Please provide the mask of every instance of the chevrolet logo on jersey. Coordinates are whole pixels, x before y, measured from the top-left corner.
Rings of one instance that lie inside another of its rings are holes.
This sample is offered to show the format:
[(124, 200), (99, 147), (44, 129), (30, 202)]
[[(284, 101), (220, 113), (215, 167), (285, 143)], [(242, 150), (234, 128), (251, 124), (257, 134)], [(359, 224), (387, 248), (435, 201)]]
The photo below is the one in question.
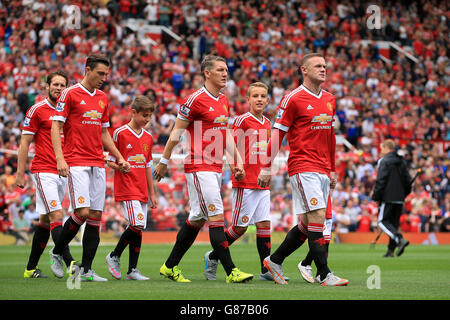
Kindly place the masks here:
[(332, 121), (332, 116), (325, 114), (321, 114), (317, 116), (314, 116), (311, 122), (319, 122), (321, 124), (326, 124), (330, 121)]
[(129, 156), (127, 160), (129, 162), (135, 162), (137, 164), (141, 164), (146, 162), (146, 159), (144, 155), (142, 154), (137, 154), (133, 156)]
[(86, 117), (91, 119), (94, 120), (100, 119), (102, 117), (102, 113), (100, 113), (94, 110), (90, 110), (92, 111), (86, 111), (83, 115), (83, 117)]
[(214, 123), (219, 123), (223, 125), (227, 124), (228, 122), (228, 117), (224, 116), (225, 115), (220, 115), (220, 116), (215, 118), (214, 121)]
[(268, 145), (268, 142), (264, 141), (257, 141), (259, 142), (255, 142), (252, 146), (254, 148), (259, 148), (261, 150), (266, 150)]

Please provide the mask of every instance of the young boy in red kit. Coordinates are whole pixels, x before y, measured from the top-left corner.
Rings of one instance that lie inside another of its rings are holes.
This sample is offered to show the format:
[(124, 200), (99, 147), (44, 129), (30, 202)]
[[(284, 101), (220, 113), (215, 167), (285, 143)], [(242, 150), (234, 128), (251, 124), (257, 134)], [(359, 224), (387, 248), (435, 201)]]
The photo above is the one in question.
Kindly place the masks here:
[(121, 173), (114, 157), (108, 156), (108, 166), (116, 170), (114, 178), (114, 192), (115, 200), (120, 202), (122, 212), (129, 225), (122, 235), (115, 249), (106, 255), (106, 262), (110, 273), (116, 279), (121, 279), (120, 262), (120, 257), (125, 248), (129, 244), (129, 266), (126, 279), (131, 280), (149, 280), (149, 278), (142, 275), (137, 266), (142, 240), (142, 231), (146, 228), (147, 216), (147, 208), (148, 200), (152, 201), (149, 207), (156, 208), (157, 200), (154, 190), (152, 172), (152, 150), (153, 142), (151, 134), (143, 128), (150, 120), (155, 108), (153, 102), (145, 96), (137, 96), (131, 105), (131, 118), (130, 122), (116, 129), (113, 134), (113, 140), (117, 148), (125, 159), (130, 163), (130, 173)]

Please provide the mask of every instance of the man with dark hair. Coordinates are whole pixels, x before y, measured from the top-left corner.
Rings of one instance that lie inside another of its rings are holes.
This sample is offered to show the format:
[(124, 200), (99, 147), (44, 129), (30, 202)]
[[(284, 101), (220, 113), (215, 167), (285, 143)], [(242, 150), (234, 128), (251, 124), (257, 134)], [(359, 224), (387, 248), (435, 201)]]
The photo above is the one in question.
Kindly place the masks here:
[(326, 215), (326, 210), (330, 189), (335, 187), (337, 180), (335, 169), (335, 150), (336, 142), (334, 130), (334, 117), (336, 110), (336, 102), (334, 96), (320, 87), (326, 80), (326, 62), (322, 54), (312, 53), (304, 56), (301, 61), (302, 85), (283, 97), (278, 108), (275, 124), (267, 150), (270, 161), (266, 168), (262, 169), (258, 177), (258, 185), (264, 187), (270, 184), (271, 176), (271, 165), (281, 145), (283, 138), (287, 134), (290, 151), (288, 162), (289, 177), (293, 192), (293, 209), (295, 214), (301, 215), (301, 221), (289, 231), (284, 240), (275, 252), (264, 260), (264, 264), (271, 273), (276, 283), (283, 285), (287, 284), (283, 275), (282, 264), (285, 258), (295, 251), (307, 240), (312, 257), (317, 267), (317, 276), (315, 280), (323, 286), (344, 286), (348, 285), (348, 280), (335, 276), (328, 267), (327, 254), (327, 241), (323, 234)]
[[(62, 276), (62, 252), (65, 246), (74, 238), (82, 224), (87, 222), (83, 236), (83, 253), (80, 274), (81, 281), (106, 281), (108, 280), (97, 275), (91, 268), (100, 239), (99, 232), (102, 212), (104, 208), (106, 187), (105, 162), (103, 147), (116, 159), (120, 171), (125, 173), (129, 171), (130, 165), (124, 159), (116, 147), (107, 129), (109, 125), (109, 103), (108, 98), (104, 92), (99, 90), (108, 75), (110, 62), (107, 57), (100, 55), (90, 55), (87, 59), (85, 69), (85, 75), (82, 81), (68, 88), (62, 92), (58, 100), (52, 126), (51, 134), (53, 147), (56, 157), (58, 174), (64, 177), (68, 176), (69, 194), (73, 213), (66, 221), (60, 238), (50, 252), (51, 260), (51, 270), (57, 276)], [(61, 144), (60, 130), (64, 130), (64, 149)]]
[(409, 241), (403, 238), (402, 234), (398, 230), (401, 216), (403, 209), (404, 200), (411, 191), (411, 177), (408, 171), (407, 165), (405, 160), (395, 152), (395, 144), (393, 140), (389, 139), (382, 142), (380, 145), (382, 159), (379, 160), (378, 165), (376, 184), (373, 191), (372, 200), (379, 202), (379, 209), (378, 224), (381, 230), (387, 234), (390, 238), (388, 246), (388, 250), (384, 257), (393, 257), (395, 248), (397, 248), (397, 256), (403, 255), (405, 247), (409, 245)]
[[(35, 146), (35, 155), (31, 167), (31, 175), (36, 191), (36, 210), (40, 215), (39, 221), (34, 234), (30, 255), (24, 274), (24, 278), (47, 278), (37, 266), (40, 258), (46, 246), (51, 232), (54, 243), (58, 240), (62, 227), (63, 209), (61, 204), (65, 194), (68, 179), (59, 176), (56, 167), (55, 155), (52, 148), (50, 130), (51, 132), (52, 119), (55, 109), (58, 96), (66, 87), (68, 82), (67, 74), (63, 71), (57, 71), (48, 74), (46, 84), (47, 98), (33, 105), (28, 111), (25, 118), (18, 154), (17, 174), (15, 184), (19, 188), (25, 188), (25, 171), (28, 155), (29, 146), (34, 140)], [(66, 245), (62, 253), (64, 261), (70, 272), (75, 261)]]

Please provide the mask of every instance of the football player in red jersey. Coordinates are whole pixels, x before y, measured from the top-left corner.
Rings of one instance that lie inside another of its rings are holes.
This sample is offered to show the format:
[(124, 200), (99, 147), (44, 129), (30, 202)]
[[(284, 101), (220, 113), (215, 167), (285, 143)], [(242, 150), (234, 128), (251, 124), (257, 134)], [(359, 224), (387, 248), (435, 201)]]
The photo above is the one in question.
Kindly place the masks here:
[[(29, 108), (26, 114), (23, 126), (21, 140), (18, 153), (18, 164), (15, 185), (20, 188), (25, 188), (25, 172), (29, 147), (34, 140), (35, 146), (35, 155), (31, 165), (31, 175), (36, 191), (36, 210), (40, 215), (39, 223), (34, 234), (31, 250), (27, 266), (24, 272), (24, 278), (47, 278), (37, 266), (37, 264), (46, 246), (51, 232), (54, 243), (58, 240), (62, 227), (63, 209), (61, 205), (66, 191), (67, 179), (58, 175), (55, 156), (51, 142), (51, 126), (58, 96), (67, 87), (68, 79), (67, 74), (63, 71), (58, 71), (48, 74), (46, 86), (47, 97)], [(71, 270), (70, 265), (75, 263), (66, 245), (62, 254), (66, 266)]]
[[(257, 248), (261, 263), (261, 269), (260, 280), (273, 280), (272, 276), (263, 264), (263, 259), (270, 255), (271, 243), (270, 204), (270, 186), (260, 187), (257, 183), (257, 178), (263, 163), (266, 156), (266, 149), (270, 138), (271, 122), (262, 114), (269, 101), (267, 85), (261, 82), (255, 82), (249, 86), (246, 99), (249, 105), (250, 111), (236, 118), (232, 126), (233, 134), (238, 149), (244, 160), (245, 179), (238, 181), (232, 175), (232, 221), (226, 232), (227, 241), (230, 245), (245, 233), (250, 224), (256, 224)], [(216, 280), (216, 272), (218, 264), (217, 254), (213, 251), (205, 253), (205, 266), (204, 273), (207, 280)]]
[(161, 159), (155, 169), (155, 179), (158, 181), (165, 176), (169, 159), (175, 146), (179, 143), (181, 134), (186, 131), (190, 136), (191, 150), (185, 161), (185, 171), (191, 207), (190, 215), (178, 233), (176, 242), (169, 257), (160, 269), (161, 275), (178, 282), (190, 282), (182, 274), (178, 266), (179, 262), (195, 240), (204, 223), (208, 221), (210, 240), (211, 244), (223, 266), (227, 275), (226, 282), (245, 282), (252, 279), (253, 275), (242, 272), (233, 264), (224, 230), (224, 219), (223, 204), (221, 193), (223, 158), (225, 151), (234, 175), (240, 180), (244, 177), (245, 173), (243, 169), (242, 161), (228, 127), (229, 107), (227, 98), (220, 92), (226, 85), (228, 77), (228, 70), (225, 59), (217, 56), (209, 55), (204, 58), (201, 65), (201, 70), (205, 79), (204, 86), (184, 99), (179, 111), (175, 125), (167, 142)]
[[(120, 169), (124, 172), (128, 172), (130, 167), (117, 149), (107, 129), (109, 125), (108, 98), (104, 92), (99, 89), (105, 80), (109, 72), (109, 59), (102, 55), (93, 54), (86, 59), (85, 75), (82, 81), (64, 90), (59, 97), (57, 104), (51, 132), (53, 148), (55, 152), (59, 176), (68, 176), (69, 193), (72, 207), (74, 211), (64, 225), (62, 233), (54, 248), (50, 251), (52, 272), (57, 275), (62, 273), (61, 253), (64, 248), (74, 237), (82, 224), (86, 223), (83, 239), (83, 254), (80, 273), (80, 281), (107, 281), (107, 279), (99, 276), (91, 268), (100, 240), (99, 232), (102, 214), (105, 202), (106, 185), (105, 162), (103, 147), (116, 158)], [(62, 128), (64, 132), (64, 148), (62, 148), (59, 132)]]
[(123, 233), (114, 250), (106, 255), (106, 261), (109, 271), (115, 279), (121, 279), (120, 262), (120, 256), (129, 243), (129, 264), (126, 279), (131, 280), (149, 280), (149, 278), (142, 275), (137, 266), (142, 240), (142, 231), (146, 229), (147, 215), (147, 205), (150, 198), (152, 208), (157, 208), (157, 201), (153, 185), (152, 166), (153, 162), (152, 155), (153, 140), (151, 134), (143, 128), (150, 120), (155, 108), (154, 103), (148, 98), (144, 96), (137, 96), (131, 104), (131, 118), (130, 122), (116, 129), (113, 134), (113, 140), (116, 146), (125, 159), (131, 164), (130, 172), (125, 174), (120, 171), (115, 158), (111, 156), (108, 157), (108, 166), (116, 170), (114, 177), (114, 196), (116, 201), (120, 203), (122, 212), (129, 225)]
[[(278, 284), (287, 284), (283, 276), (282, 263), (286, 257), (294, 251), (307, 239), (310, 250), (318, 270), (318, 275), (316, 279), (322, 286), (344, 286), (348, 284), (348, 280), (337, 277), (328, 268), (326, 243), (323, 234), (327, 202), (330, 190), (336, 185), (335, 160), (335, 152), (336, 142), (334, 130), (334, 117), (336, 109), (336, 104), (334, 96), (320, 87), (326, 81), (326, 62), (324, 56), (318, 53), (310, 53), (303, 57), (300, 64), (300, 70), (303, 77), (303, 84), (283, 97), (278, 108), (276, 121), (268, 149), (268, 156), (273, 160), (278, 152), (283, 138), (287, 134), (290, 151), (288, 162), (288, 171), (293, 191), (293, 206), (296, 214), (301, 214), (306, 231), (301, 229), (301, 224), (294, 226), (288, 233), (284, 241), (271, 256), (267, 257), (264, 262)], [(270, 164), (262, 169), (258, 178), (258, 184), (263, 187), (270, 184), (271, 173)]]

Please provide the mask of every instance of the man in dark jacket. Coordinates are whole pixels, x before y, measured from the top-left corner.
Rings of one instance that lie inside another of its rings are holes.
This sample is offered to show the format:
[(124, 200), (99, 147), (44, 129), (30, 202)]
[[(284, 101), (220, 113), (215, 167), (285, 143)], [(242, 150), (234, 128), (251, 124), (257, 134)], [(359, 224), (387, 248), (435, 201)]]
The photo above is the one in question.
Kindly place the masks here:
[(393, 257), (395, 248), (397, 247), (397, 257), (403, 253), (406, 246), (409, 245), (409, 241), (403, 238), (402, 234), (398, 230), (400, 217), (403, 209), (404, 200), (411, 191), (411, 177), (408, 171), (406, 161), (395, 152), (395, 143), (389, 139), (382, 142), (380, 146), (382, 159), (379, 160), (378, 165), (376, 184), (372, 195), (372, 199), (379, 202), (379, 211), (378, 224), (382, 231), (386, 233), (390, 239), (388, 246), (388, 250), (384, 257)]

